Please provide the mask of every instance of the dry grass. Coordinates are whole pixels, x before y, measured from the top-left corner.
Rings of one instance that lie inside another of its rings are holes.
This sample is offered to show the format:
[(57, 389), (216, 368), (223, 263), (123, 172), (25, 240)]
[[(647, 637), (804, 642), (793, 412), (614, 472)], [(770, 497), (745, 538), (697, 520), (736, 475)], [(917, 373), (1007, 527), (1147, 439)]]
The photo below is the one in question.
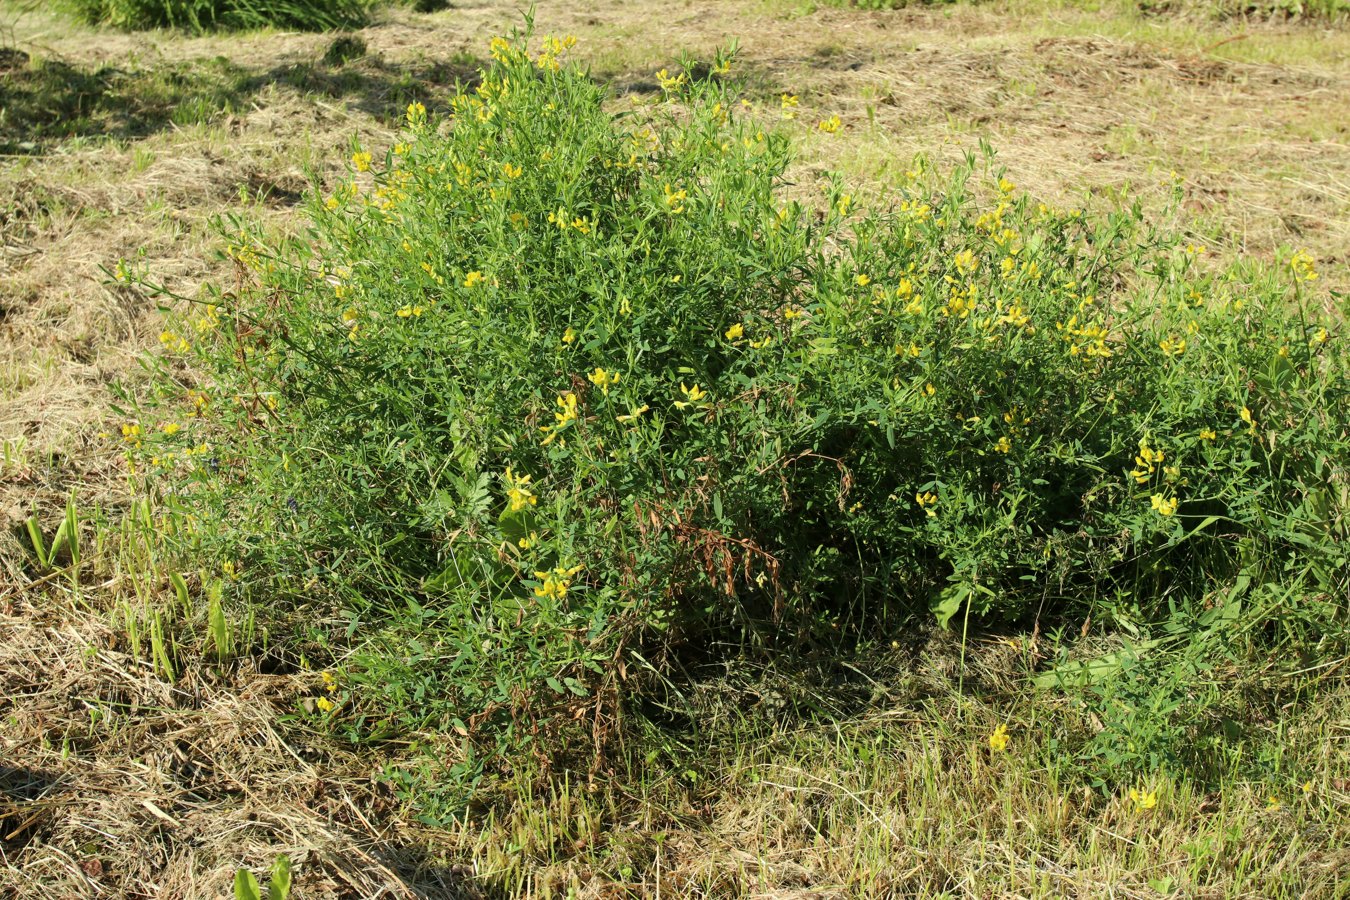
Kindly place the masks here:
[[(293, 228), (307, 163), (331, 178), (354, 134), (379, 145), (405, 73), (425, 73), (453, 54), (478, 54), (490, 36), (517, 23), (516, 4), (486, 0), (429, 17), (400, 12), (361, 33), (377, 60), (355, 65), (356, 82), (278, 78), (321, 57), (327, 38), (293, 33), (202, 37), (97, 33), (10, 2), (0, 14), (19, 48), (79, 65), (180, 63), (221, 54), (262, 77), (234, 112), (200, 126), (165, 126), (131, 142), (79, 139), (0, 163), (0, 626), (0, 896), (223, 897), (237, 865), (261, 871), (278, 851), (298, 863), (302, 897), (436, 897), (535, 894), (808, 896), (905, 895), (1158, 896), (1148, 879), (1170, 878), (1189, 896), (1338, 896), (1350, 882), (1345, 716), (1329, 708), (1288, 722), (1311, 759), (1324, 744), (1323, 780), (1305, 806), (1266, 811), (1260, 785), (1226, 798), (1195, 795), (1187, 784), (1165, 784), (1157, 816), (1058, 791), (1042, 759), (1006, 765), (969, 751), (996, 711), (897, 704), (868, 712), (838, 730), (787, 730), (729, 752), (716, 784), (659, 781), (532, 797), (450, 833), (413, 825), (377, 775), (401, 750), (344, 747), (291, 715), (316, 684), (304, 670), (198, 666), (169, 683), (128, 650), (118, 614), (139, 588), (110, 543), (82, 592), (32, 574), (20, 527), (34, 509), (49, 522), (72, 491), (113, 520), (129, 501), (117, 450), (96, 435), (113, 426), (109, 383), (137, 384), (136, 355), (155, 342), (158, 313), (147, 297), (107, 283), (100, 269), (133, 258), (185, 296), (231, 273), (214, 259), (210, 217), (243, 207), (276, 229)], [(1128, 192), (1158, 210), (1180, 173), (1185, 226), (1220, 253), (1271, 256), (1282, 244), (1308, 247), (1332, 288), (1350, 288), (1350, 34), (1279, 26), (1235, 32), (1193, 23), (1152, 23), (1119, 14), (1003, 4), (868, 13), (776, 0), (673, 4), (617, 1), (543, 5), (540, 30), (577, 33), (598, 74), (640, 90), (678, 48), (705, 53), (735, 35), (743, 45), (742, 70), (771, 110), (783, 90), (802, 96), (800, 191), (828, 166), (876, 185), (902, 174), (918, 152), (941, 164), (987, 136), (1019, 185), (1056, 203), (1106, 204)], [(846, 128), (835, 138), (813, 133), (814, 121), (838, 113)]]

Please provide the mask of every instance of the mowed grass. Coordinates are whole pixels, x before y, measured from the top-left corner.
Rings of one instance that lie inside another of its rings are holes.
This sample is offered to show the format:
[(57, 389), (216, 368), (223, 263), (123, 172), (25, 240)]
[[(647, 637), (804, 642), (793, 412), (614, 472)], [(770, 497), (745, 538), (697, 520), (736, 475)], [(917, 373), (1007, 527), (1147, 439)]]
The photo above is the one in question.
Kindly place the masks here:
[[(152, 541), (125, 522), (130, 499), (119, 452), (97, 434), (117, 428), (105, 384), (139, 379), (135, 355), (155, 344), (161, 325), (152, 299), (111, 283), (98, 269), (134, 259), (189, 295), (206, 279), (229, 285), (234, 266), (213, 256), (212, 214), (244, 210), (281, 234), (300, 226), (293, 206), (311, 167), (333, 185), (351, 140), (393, 142), (385, 124), (425, 88), (417, 77), (445, 47), (480, 55), (488, 37), (513, 23), (514, 10), (503, 4), (415, 18), (399, 12), (362, 35), (390, 72), (385, 91), (327, 90), (330, 79), (257, 88), (245, 101), (127, 135), (90, 133), (4, 163), (4, 375), (0, 397), (4, 539), (3, 747), (3, 884), (70, 895), (225, 896), (238, 865), (260, 873), (279, 851), (296, 860), (302, 896), (519, 896), (1341, 896), (1350, 880), (1346, 652), (1334, 640), (1293, 679), (1217, 666), (1209, 680), (1232, 710), (1215, 728), (1237, 728), (1231, 778), (1223, 770), (1083, 785), (1070, 745), (1103, 726), (1067, 692), (1033, 688), (1025, 677), (1055, 640), (1030, 633), (968, 639), (926, 628), (836, 665), (787, 660), (759, 671), (700, 673), (695, 720), (673, 719), (633, 738), (602, 765), (543, 778), (525, 767), (464, 821), (417, 822), (427, 782), (416, 767), (460, 752), (456, 736), (424, 734), (363, 748), (335, 740), (302, 711), (324, 688), (302, 659), (270, 655), (268, 637), (255, 634), (243, 659), (217, 664), (205, 609), (184, 613), (182, 629), (155, 637), (153, 619), (180, 604)], [(885, 183), (922, 150), (940, 166), (987, 135), (1021, 186), (1052, 199), (1107, 203), (1129, 190), (1161, 204), (1172, 169), (1183, 173), (1188, 198), (1180, 223), (1226, 256), (1309, 246), (1328, 286), (1346, 285), (1346, 111), (1345, 32), (1136, 18), (1119, 6), (1088, 14), (1067, 5), (1044, 18), (1028, 6), (957, 6), (886, 13), (747, 3), (716, 6), (541, 9), (540, 30), (578, 33), (581, 51), (621, 90), (639, 89), (679, 46), (704, 53), (733, 28), (766, 99), (800, 94), (800, 192), (810, 194), (809, 174), (838, 167), (862, 182)], [(91, 71), (133, 46), (172, 65), (220, 54), (250, 73), (319, 66), (328, 38), (287, 36), (145, 39), (77, 31), (10, 5), (18, 44)], [(35, 511), (49, 541), (72, 489), (79, 499), (84, 575), (36, 579), (24, 524)], [(176, 671), (157, 671), (155, 644), (168, 641)], [(841, 133), (823, 137), (814, 123), (839, 113)], [(1121, 640), (1081, 623), (1105, 653)], [(988, 738), (1006, 724), (1009, 745), (994, 751)]]

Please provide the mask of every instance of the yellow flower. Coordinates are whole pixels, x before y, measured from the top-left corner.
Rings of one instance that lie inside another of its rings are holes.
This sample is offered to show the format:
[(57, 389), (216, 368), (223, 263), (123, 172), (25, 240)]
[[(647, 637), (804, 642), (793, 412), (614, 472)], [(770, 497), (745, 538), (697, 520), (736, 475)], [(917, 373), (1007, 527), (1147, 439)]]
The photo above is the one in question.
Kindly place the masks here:
[(325, 671), (320, 673), (326, 689), (330, 693), (337, 691), (337, 685), (335, 677), (329, 672)]
[(669, 92), (679, 89), (687, 80), (687, 73), (681, 73), (677, 76), (671, 76), (667, 69), (663, 68), (657, 74), (658, 80), (663, 91)]
[(1011, 451), (1011, 440), (1006, 436), (1001, 436), (995, 446), (995, 451), (1006, 454)]
[(179, 352), (187, 352), (191, 346), (187, 340), (174, 332), (166, 330), (159, 335), (159, 339), (166, 349), (173, 350)]
[(513, 166), (508, 162), (503, 164), (503, 174), (509, 179), (516, 179), (520, 177), (522, 173), (522, 168), (518, 166)]
[(1199, 435), (1198, 434), (1200, 440), (1206, 440), (1211, 441), (1215, 440), (1217, 436), (1215, 431), (1211, 429), (1206, 428), (1200, 430)]
[(1175, 514), (1178, 506), (1178, 501), (1176, 497), (1168, 498), (1160, 494), (1153, 494), (1151, 498), (1152, 508), (1164, 517), (1169, 517)]
[(926, 395), (932, 397), (936, 392), (936, 387), (931, 383), (927, 383), (924, 388), (922, 392)]
[(535, 571), (535, 577), (541, 580), (541, 584), (534, 588), (534, 596), (541, 598), (564, 599), (576, 574), (582, 570), (584, 566), (578, 565), (569, 568), (561, 566), (557, 567), (550, 571)]
[(537, 506), (537, 496), (529, 489), (533, 476), (525, 475), (515, 475), (509, 466), (505, 472), (504, 479), (508, 486), (507, 495), (510, 512), (519, 512), (529, 506)]
[(740, 323), (735, 323), (728, 328), (725, 333), (725, 338), (730, 341), (734, 341), (740, 339), (744, 334), (744, 326)]
[[(561, 411), (555, 413), (555, 425), (540, 428), (547, 435), (541, 445), (545, 446), (553, 442), (568, 427), (579, 418), (576, 395), (569, 391), (559, 395), (556, 402)], [(560, 444), (566, 443), (560, 440)]]
[(682, 401), (676, 401), (674, 405), (680, 410), (692, 405), (698, 404), (707, 397), (707, 393), (701, 389), (697, 383), (690, 388), (681, 382), (680, 389), (686, 400)]
[(372, 155), (367, 152), (357, 152), (352, 156), (351, 160), (355, 168), (360, 172), (365, 172), (370, 170), (372, 162)]
[(1292, 257), (1289, 264), (1293, 272), (1296, 281), (1311, 282), (1318, 277), (1314, 267), (1315, 259), (1304, 250), (1299, 250)]
[(1309, 343), (1309, 347), (1315, 347), (1326, 343), (1329, 339), (1329, 333), (1325, 327), (1319, 327), (1314, 334)]
[(493, 37), (490, 43), (490, 54), (492, 58), (502, 62), (508, 62), (513, 48), (509, 41), (503, 37)]
[(762, 349), (768, 346), (771, 342), (772, 338), (770, 335), (767, 335), (759, 340), (750, 342), (750, 347), (753, 349)]
[(820, 121), (817, 126), (820, 131), (829, 134), (834, 134), (838, 132), (842, 124), (838, 115), (834, 115), (829, 119)]
[(784, 320), (791, 321), (803, 315), (804, 311), (796, 307), (787, 307), (784, 311)]
[(473, 288), (484, 281), (484, 277), (481, 271), (470, 271), (466, 276), (463, 282), (464, 288)]
[(934, 509), (938, 501), (938, 497), (931, 492), (920, 492), (915, 495), (916, 502), (920, 509), (924, 510), (928, 517), (935, 517), (936, 513)]
[(1010, 740), (1008, 729), (1006, 724), (1000, 724), (996, 728), (989, 736), (988, 743), (991, 750), (995, 752), (1002, 752), (1007, 750)]
[(967, 275), (974, 273), (978, 267), (978, 263), (971, 250), (963, 250), (955, 254), (953, 258), (953, 263), (958, 272)]
[(624, 423), (635, 420), (650, 410), (649, 406), (645, 404), (637, 408), (631, 410), (629, 414), (616, 416), (616, 421), (620, 423)]
[(673, 215), (680, 214), (686, 210), (683, 201), (687, 199), (688, 194), (687, 190), (682, 189), (677, 191), (673, 190), (667, 182), (663, 187), (665, 204), (669, 213)]
[(860, 287), (865, 287), (872, 282), (869, 275), (863, 274), (856, 275), (854, 280), (856, 285)]
[(167, 435), (172, 435), (178, 432), (182, 427), (177, 423), (166, 423), (162, 428), (163, 433)]
[(329, 698), (321, 696), (315, 702), (315, 704), (319, 710), (326, 713), (332, 711), (335, 707), (335, 705)]
[(797, 96), (783, 93), (780, 99), (780, 105), (783, 119), (794, 119), (796, 114), (795, 110), (799, 101)]
[(406, 113), (407, 121), (411, 124), (417, 124), (425, 120), (427, 112), (426, 107), (420, 102), (414, 101), (407, 106)]
[(1313, 790), (1313, 783), (1310, 779), (1301, 785), (1302, 792), (1306, 795), (1310, 795)]
[(1242, 421), (1250, 426), (1252, 431), (1255, 431), (1256, 427), (1252, 413), (1248, 407), (1244, 405), (1240, 411), (1240, 417)]
[(1166, 455), (1160, 450), (1155, 450), (1149, 447), (1145, 439), (1141, 439), (1139, 445), (1139, 453), (1135, 458), (1136, 468), (1129, 474), (1140, 484), (1146, 483), (1156, 471), (1156, 467), (1164, 461)]
[(1170, 336), (1159, 343), (1160, 348), (1167, 357), (1179, 356), (1185, 352), (1187, 341), (1183, 338), (1174, 336)]
[(565, 330), (562, 339), (561, 338), (563, 344), (571, 344), (575, 342), (576, 338), (576, 334), (575, 329), (569, 326)]
[(418, 317), (423, 314), (424, 308), (419, 305), (408, 305), (397, 310), (396, 315), (401, 318)]
[(1267, 797), (1266, 804), (1266, 808), (1269, 810), (1274, 810), (1280, 808), (1281, 804), (1280, 800), (1275, 796), (1272, 795)]
[(601, 389), (603, 394), (608, 395), (610, 386), (618, 383), (620, 379), (620, 374), (616, 372), (607, 372), (604, 368), (597, 367), (588, 377), (589, 381)]
[(1129, 793), (1130, 800), (1133, 802), (1136, 813), (1141, 812), (1155, 808), (1157, 804), (1157, 798), (1156, 791), (1149, 791), (1145, 792), (1135, 788), (1132, 788)]

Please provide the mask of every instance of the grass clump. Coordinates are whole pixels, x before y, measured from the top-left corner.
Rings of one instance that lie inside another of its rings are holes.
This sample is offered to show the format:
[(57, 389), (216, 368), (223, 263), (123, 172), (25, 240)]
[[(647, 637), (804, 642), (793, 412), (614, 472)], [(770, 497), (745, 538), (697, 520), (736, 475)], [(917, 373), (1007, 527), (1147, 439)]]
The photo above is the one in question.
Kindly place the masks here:
[[(123, 431), (133, 460), (165, 513), (165, 533), (195, 565), (209, 559), (237, 597), (268, 605), (273, 634), (361, 651), (320, 712), (357, 740), (436, 728), (465, 739), (448, 767), (455, 787), (575, 748), (599, 754), (620, 720), (717, 640), (750, 651), (823, 648), (890, 635), (922, 612), (947, 621), (1063, 623), (1088, 616), (1130, 628), (1159, 619), (1208, 627), (1272, 585), (1298, 584), (1299, 593), (1244, 620), (1252, 645), (1312, 648), (1343, 615), (1350, 389), (1340, 320), (1323, 312), (1313, 260), (1295, 252), (1277, 268), (1242, 265), (1219, 273), (1203, 265), (1203, 250), (1149, 227), (1137, 209), (1099, 218), (1041, 205), (975, 159), (946, 179), (915, 170), (888, 194), (864, 199), (830, 178), (810, 204), (785, 197), (791, 143), (736, 98), (719, 57), (702, 80), (662, 71), (660, 101), (613, 113), (605, 90), (564, 59), (570, 42), (550, 39), (532, 56), (523, 41), (497, 40), (477, 88), (457, 94), (445, 119), (411, 103), (404, 136), (384, 155), (356, 148), (350, 178), (314, 205), (308, 234), (274, 242), (234, 222), (230, 247), (242, 284), (166, 331), (157, 394)], [(1129, 760), (1100, 747), (1085, 754), (1148, 769), (1166, 762), (1165, 741)]]
[(175, 28), (198, 32), (214, 30), (238, 30), (268, 28), (320, 31), (359, 27), (367, 22), (370, 11), (377, 4), (372, 0), (64, 0), (68, 7), (85, 22), (127, 29)]

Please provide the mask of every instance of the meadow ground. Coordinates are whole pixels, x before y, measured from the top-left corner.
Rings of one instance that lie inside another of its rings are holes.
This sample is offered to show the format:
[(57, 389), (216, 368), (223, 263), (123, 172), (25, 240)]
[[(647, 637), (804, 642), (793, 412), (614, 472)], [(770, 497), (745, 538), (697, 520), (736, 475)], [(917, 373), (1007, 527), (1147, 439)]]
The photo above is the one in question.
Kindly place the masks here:
[[(729, 672), (703, 681), (701, 733), (630, 764), (626, 778), (578, 776), (546, 790), (525, 783), (457, 824), (420, 822), (382, 774), (407, 762), (407, 745), (346, 746), (294, 711), (314, 690), (314, 674), (263, 654), (224, 671), (203, 663), (167, 680), (130, 650), (119, 612), (129, 597), (174, 599), (172, 585), (141, 577), (125, 554), (95, 564), (96, 577), (79, 586), (32, 574), (25, 523), (55, 521), (76, 490), (92, 558), (128, 508), (122, 453), (98, 434), (115, 428), (109, 384), (144, 378), (137, 356), (159, 342), (156, 302), (107, 276), (120, 259), (135, 260), (182, 295), (237, 276), (210, 224), (214, 216), (239, 211), (280, 232), (295, 228), (311, 174), (329, 187), (342, 175), (354, 138), (382, 152), (410, 99), (433, 106), (482, 62), (489, 39), (519, 23), (517, 4), (485, 0), (428, 15), (391, 11), (358, 33), (365, 54), (332, 55), (333, 36), (267, 32), (205, 37), (87, 30), (37, 4), (5, 0), (0, 15), (0, 472), (0, 896), (225, 897), (239, 866), (263, 872), (278, 852), (293, 859), (299, 897), (654, 896), (1345, 896), (1350, 886), (1350, 702), (1346, 658), (1317, 659), (1294, 681), (1252, 668), (1213, 671), (1241, 723), (1281, 757), (1282, 782), (1165, 777), (1143, 786), (1157, 805), (1065, 782), (1054, 749), (1037, 738), (1064, 700), (1025, 688), (1039, 634), (986, 636), (971, 644), (938, 629), (908, 635), (843, 686), (792, 668)], [(871, 11), (784, 0), (669, 2), (540, 3), (537, 30), (578, 36), (578, 55), (620, 95), (655, 91), (655, 73), (683, 49), (703, 59), (736, 38), (747, 85), (766, 99), (798, 94), (801, 150), (790, 180), (806, 197), (827, 169), (862, 184), (886, 182), (922, 152), (940, 169), (987, 140), (1018, 186), (1050, 203), (1104, 207), (1129, 196), (1160, 217), (1178, 181), (1184, 196), (1173, 222), (1220, 260), (1306, 248), (1330, 292), (1350, 290), (1350, 33), (1342, 23), (1141, 16), (1129, 5), (1003, 2)], [(972, 754), (999, 721), (1013, 723), (1008, 753)], [(843, 128), (826, 136), (814, 124), (835, 114)]]

